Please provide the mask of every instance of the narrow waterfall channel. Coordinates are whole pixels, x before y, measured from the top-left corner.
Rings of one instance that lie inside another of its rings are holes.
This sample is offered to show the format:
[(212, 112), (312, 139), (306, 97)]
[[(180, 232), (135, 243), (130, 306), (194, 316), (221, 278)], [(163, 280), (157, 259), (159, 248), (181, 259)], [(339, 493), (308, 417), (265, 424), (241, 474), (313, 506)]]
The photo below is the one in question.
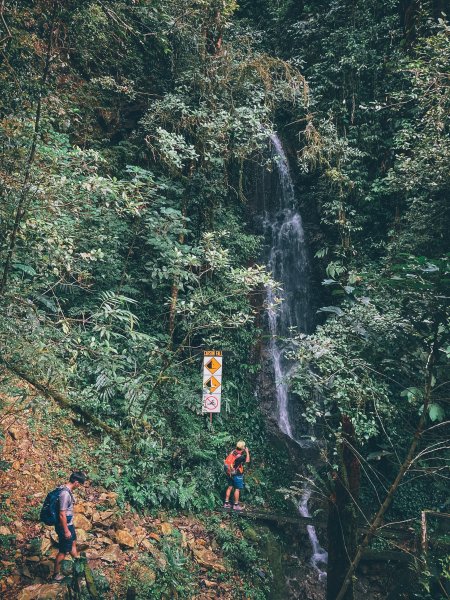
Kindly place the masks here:
[[(279, 198), (271, 211), (266, 211), (264, 218), (264, 230), (270, 245), (268, 260), (268, 267), (276, 281), (282, 284), (281, 304), (276, 307), (274, 290), (268, 285), (266, 292), (268, 307), (268, 322), (270, 334), (269, 353), (274, 370), (277, 405), (277, 419), (280, 430), (301, 447), (311, 444), (301, 437), (292, 414), (288, 384), (291, 366), (285, 358), (285, 353), (288, 348), (286, 340), (292, 332), (307, 332), (311, 321), (311, 311), (309, 297), (309, 262), (301, 216), (295, 206), (295, 193), (288, 162), (280, 140), (275, 133), (270, 136), (272, 147), (272, 154), (279, 179)], [(326, 572), (321, 569), (327, 562), (327, 552), (320, 546), (314, 526), (308, 525), (307, 529), (312, 548), (311, 564), (318, 572), (320, 581), (326, 577)], [(302, 516), (309, 517), (308, 503), (312, 490), (306, 489), (298, 505), (298, 510)]]

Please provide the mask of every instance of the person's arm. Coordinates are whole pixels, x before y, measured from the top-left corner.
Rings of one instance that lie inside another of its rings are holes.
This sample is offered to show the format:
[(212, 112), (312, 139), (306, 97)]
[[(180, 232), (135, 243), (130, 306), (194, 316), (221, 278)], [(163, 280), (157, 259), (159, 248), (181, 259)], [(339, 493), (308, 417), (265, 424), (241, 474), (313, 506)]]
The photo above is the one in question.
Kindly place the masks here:
[(66, 539), (70, 539), (72, 534), (71, 533), (68, 527), (66, 511), (61, 510), (59, 513), (59, 517), (61, 525), (64, 531), (64, 534)]
[(62, 490), (59, 497), (59, 517), (60, 523), (63, 529), (66, 539), (70, 539), (71, 533), (68, 527), (67, 518), (67, 510), (69, 506), (70, 502), (70, 498), (69, 494), (66, 490)]
[(236, 459), (234, 463), (234, 468), (236, 468), (246, 463), (250, 462), (250, 459), (248, 451), (246, 450), (247, 451), (243, 453), (237, 458)]

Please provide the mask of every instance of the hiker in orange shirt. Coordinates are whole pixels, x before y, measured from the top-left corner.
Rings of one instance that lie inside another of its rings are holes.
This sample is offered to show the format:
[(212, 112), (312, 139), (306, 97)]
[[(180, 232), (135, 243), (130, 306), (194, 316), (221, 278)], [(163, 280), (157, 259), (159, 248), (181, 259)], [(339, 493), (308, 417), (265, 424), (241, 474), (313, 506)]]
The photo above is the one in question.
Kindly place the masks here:
[(242, 507), (239, 503), (240, 492), (244, 487), (244, 464), (250, 463), (250, 453), (244, 441), (238, 441), (235, 448), (227, 457), (224, 462), (224, 467), (228, 482), (228, 486), (226, 490), (224, 506), (225, 509), (231, 509), (230, 496), (234, 487), (233, 504), (233, 510), (242, 510)]

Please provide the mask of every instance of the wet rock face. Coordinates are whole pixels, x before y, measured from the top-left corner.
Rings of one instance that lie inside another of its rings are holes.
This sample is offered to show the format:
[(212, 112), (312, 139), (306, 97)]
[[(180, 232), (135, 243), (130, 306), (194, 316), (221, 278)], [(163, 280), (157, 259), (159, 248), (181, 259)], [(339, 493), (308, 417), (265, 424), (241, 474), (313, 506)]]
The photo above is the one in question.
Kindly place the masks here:
[(257, 379), (257, 393), (260, 409), (264, 415), (270, 432), (278, 436), (280, 433), (277, 420), (277, 406), (275, 386), (274, 373), (273, 366), (267, 348), (263, 346), (259, 359), (261, 370)]

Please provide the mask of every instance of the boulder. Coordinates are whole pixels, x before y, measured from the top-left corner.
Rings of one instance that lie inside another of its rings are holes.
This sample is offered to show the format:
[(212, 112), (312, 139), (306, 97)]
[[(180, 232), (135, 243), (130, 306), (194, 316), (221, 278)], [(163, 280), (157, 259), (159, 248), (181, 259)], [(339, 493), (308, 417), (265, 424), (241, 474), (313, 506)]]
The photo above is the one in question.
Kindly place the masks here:
[(46, 554), (50, 549), (52, 545), (52, 542), (50, 538), (48, 537), (43, 537), (41, 541), (40, 551), (42, 555)]
[(59, 543), (59, 539), (57, 534), (55, 530), (53, 528), (49, 533), (50, 538), (56, 545)]
[(142, 540), (146, 538), (147, 532), (145, 528), (141, 526), (136, 526), (134, 531), (136, 539), (136, 543), (139, 545), (142, 541)]
[(99, 556), (100, 560), (111, 563), (120, 560), (122, 553), (118, 544), (114, 544), (110, 546)]
[(35, 584), (22, 589), (17, 597), (17, 600), (62, 600), (69, 597), (67, 587), (57, 583), (53, 584)]
[(84, 529), (80, 529), (76, 531), (77, 537), (77, 544), (78, 550), (82, 550), (81, 551), (85, 550), (89, 547), (90, 543), (88, 540), (88, 535), (87, 533)]
[(190, 545), (194, 558), (199, 565), (221, 572), (226, 572), (226, 568), (220, 561), (216, 554), (211, 550), (203, 546), (198, 546), (191, 543)]
[(114, 512), (110, 510), (108, 510), (101, 512), (94, 512), (92, 519), (93, 524), (97, 526), (106, 527), (110, 527), (114, 520)]
[(94, 507), (93, 503), (89, 502), (77, 502), (74, 507), (74, 513), (77, 514), (82, 514), (86, 516), (87, 517), (91, 517), (94, 511)]
[(78, 513), (74, 514), (74, 521), (73, 521), (76, 529), (82, 529), (86, 531), (89, 531), (92, 527), (92, 525), (88, 518), (81, 513)]
[(124, 530), (118, 530), (115, 535), (117, 543), (127, 548), (134, 548), (136, 544), (136, 542), (134, 538), (128, 531)]
[(36, 563), (40, 562), (40, 557), (36, 555), (34, 555), (26, 558), (26, 562), (32, 563)]
[(147, 550), (151, 549), (153, 546), (153, 545), (149, 540), (145, 538), (140, 542), (140, 546)]
[(77, 542), (86, 542), (88, 538), (88, 536), (87, 532), (83, 529), (77, 529), (76, 533), (77, 537)]
[(113, 544), (113, 542), (110, 538), (103, 536), (99, 536), (94, 540), (96, 544), (109, 545)]

